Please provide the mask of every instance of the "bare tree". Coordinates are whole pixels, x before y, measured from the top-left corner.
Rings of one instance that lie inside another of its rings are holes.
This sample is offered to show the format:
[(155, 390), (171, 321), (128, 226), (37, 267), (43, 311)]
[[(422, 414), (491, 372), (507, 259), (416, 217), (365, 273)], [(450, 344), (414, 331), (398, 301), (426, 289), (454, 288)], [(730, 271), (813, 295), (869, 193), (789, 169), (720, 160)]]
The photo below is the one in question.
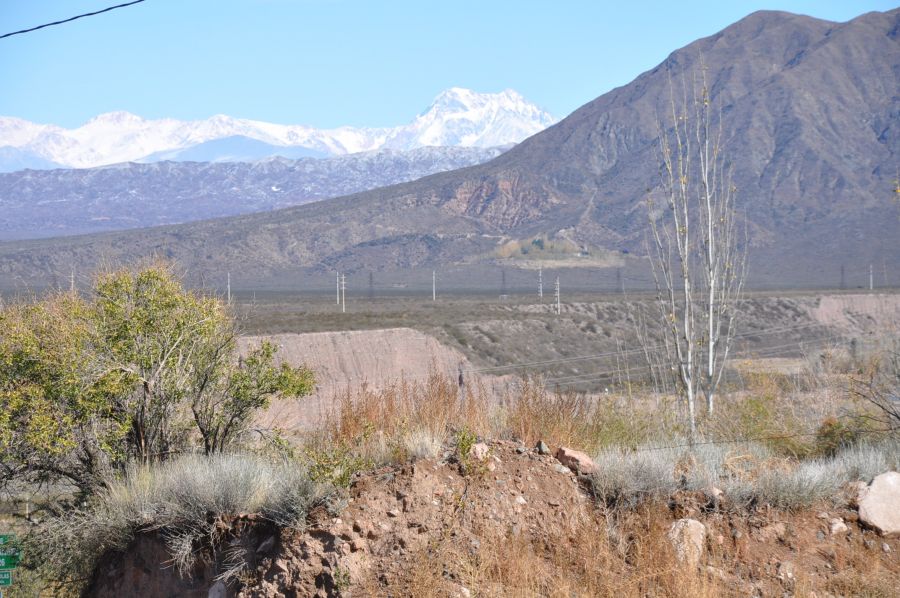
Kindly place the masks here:
[(885, 335), (869, 366), (864, 374), (853, 381), (852, 389), (855, 394), (871, 404), (874, 408), (864, 416), (877, 428), (893, 432), (900, 431), (900, 338), (897, 334), (897, 322), (885, 324)]
[(712, 107), (704, 67), (682, 78), (680, 101), (676, 99), (675, 85), (670, 81), (670, 123), (658, 121), (662, 195), (666, 199), (658, 207), (651, 196), (648, 200), (650, 235), (648, 251), (656, 284), (660, 318), (665, 330), (665, 352), (677, 385), (687, 404), (692, 438), (696, 437), (696, 398), (704, 395), (708, 414), (713, 412), (716, 394), (735, 333), (736, 306), (742, 295), (746, 264), (746, 246), (738, 230), (735, 195), (730, 166), (725, 162), (722, 113)]

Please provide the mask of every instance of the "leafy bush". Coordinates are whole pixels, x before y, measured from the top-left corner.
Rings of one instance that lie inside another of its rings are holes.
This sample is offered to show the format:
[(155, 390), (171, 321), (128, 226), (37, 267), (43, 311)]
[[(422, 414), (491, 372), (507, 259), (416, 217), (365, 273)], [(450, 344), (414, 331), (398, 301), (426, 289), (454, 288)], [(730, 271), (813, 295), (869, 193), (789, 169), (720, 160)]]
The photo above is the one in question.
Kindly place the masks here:
[(309, 465), (310, 478), (317, 482), (328, 483), (340, 488), (349, 488), (354, 474), (365, 469), (372, 467), (374, 463), (365, 457), (355, 454), (352, 447), (343, 443), (335, 446), (315, 447), (308, 447), (304, 453)]
[(789, 401), (782, 398), (777, 386), (773, 383), (757, 384), (749, 396), (732, 399), (724, 397), (719, 410), (712, 418), (704, 422), (702, 427), (707, 436), (720, 440), (755, 442), (764, 445), (776, 455), (794, 458), (802, 458), (814, 455), (817, 449), (813, 433), (804, 434), (809, 428), (805, 420), (797, 415)]
[(99, 274), (88, 298), (73, 292), (51, 294), (39, 301), (0, 306), (0, 459), (5, 464), (0, 481), (35, 483), (67, 481), (88, 495), (131, 460), (148, 463), (189, 447), (196, 431), (207, 454), (225, 450), (247, 429), (256, 411), (265, 407), (273, 395), (302, 396), (313, 389), (313, 375), (308, 369), (274, 365), (274, 346), (266, 342), (239, 360), (236, 355), (236, 329), (228, 306), (218, 299), (187, 290), (169, 266), (158, 263), (134, 270), (122, 269)]

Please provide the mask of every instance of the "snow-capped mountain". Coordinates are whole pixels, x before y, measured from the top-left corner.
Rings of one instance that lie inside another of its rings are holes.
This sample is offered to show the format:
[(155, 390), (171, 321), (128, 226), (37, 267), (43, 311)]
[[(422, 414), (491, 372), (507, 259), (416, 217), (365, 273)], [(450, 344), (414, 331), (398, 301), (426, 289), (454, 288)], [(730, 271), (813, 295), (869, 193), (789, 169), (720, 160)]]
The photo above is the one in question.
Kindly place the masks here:
[[(207, 161), (241, 161), (246, 153), (248, 159), (259, 159), (261, 155), (312, 156), (340, 155), (382, 149), (408, 150), (430, 146), (489, 147), (519, 142), (554, 123), (554, 118), (512, 90), (495, 93), (478, 93), (464, 88), (451, 88), (439, 94), (430, 107), (408, 124), (391, 128), (365, 128), (347, 127), (320, 129), (299, 125), (284, 125), (219, 115), (201, 121), (183, 121), (172, 119), (148, 120), (127, 112), (113, 112), (99, 115), (78, 128), (68, 129), (53, 125), (35, 124), (15, 117), (0, 117), (0, 171), (7, 170), (3, 156), (9, 156), (9, 164), (61, 165), (67, 167), (84, 168), (131, 161), (188, 160), (201, 156)], [(209, 144), (220, 140), (229, 140), (218, 144)], [(203, 148), (187, 151), (204, 144)]]

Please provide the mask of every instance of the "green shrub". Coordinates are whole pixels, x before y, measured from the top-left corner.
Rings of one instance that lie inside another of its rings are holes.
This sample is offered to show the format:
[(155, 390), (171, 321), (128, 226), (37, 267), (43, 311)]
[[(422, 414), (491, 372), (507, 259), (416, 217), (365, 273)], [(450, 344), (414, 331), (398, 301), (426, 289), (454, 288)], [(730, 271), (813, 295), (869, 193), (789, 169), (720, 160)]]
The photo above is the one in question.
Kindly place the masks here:
[(353, 475), (360, 471), (371, 468), (374, 464), (365, 457), (355, 454), (353, 448), (343, 442), (335, 446), (315, 447), (307, 447), (304, 453), (308, 463), (310, 477), (314, 482), (327, 483), (339, 488), (349, 488)]

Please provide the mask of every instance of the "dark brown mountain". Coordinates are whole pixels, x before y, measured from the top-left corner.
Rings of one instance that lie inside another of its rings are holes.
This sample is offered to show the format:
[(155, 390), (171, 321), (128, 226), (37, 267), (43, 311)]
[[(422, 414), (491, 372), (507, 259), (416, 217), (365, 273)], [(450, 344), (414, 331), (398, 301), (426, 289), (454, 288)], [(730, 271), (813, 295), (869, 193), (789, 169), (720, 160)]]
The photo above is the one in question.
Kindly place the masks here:
[(722, 107), (735, 182), (752, 234), (751, 277), (755, 285), (837, 285), (843, 264), (853, 284), (874, 263), (880, 282), (900, 282), (900, 218), (893, 188), (900, 160), (900, 10), (868, 14), (841, 24), (780, 12), (757, 12), (716, 34), (674, 52), (658, 67), (585, 105), (564, 120), (488, 163), (386, 188), (269, 213), (121, 233), (0, 245), (0, 273), (8, 279), (34, 282), (106, 259), (130, 259), (153, 252), (174, 257), (193, 274), (238, 271), (261, 284), (287, 280), (301, 272), (385, 270), (493, 262), (498, 242), (541, 235), (564, 238), (589, 248), (640, 254), (647, 220), (643, 198), (658, 185), (657, 116), (669, 99), (669, 78), (677, 80), (704, 61), (713, 101)]

